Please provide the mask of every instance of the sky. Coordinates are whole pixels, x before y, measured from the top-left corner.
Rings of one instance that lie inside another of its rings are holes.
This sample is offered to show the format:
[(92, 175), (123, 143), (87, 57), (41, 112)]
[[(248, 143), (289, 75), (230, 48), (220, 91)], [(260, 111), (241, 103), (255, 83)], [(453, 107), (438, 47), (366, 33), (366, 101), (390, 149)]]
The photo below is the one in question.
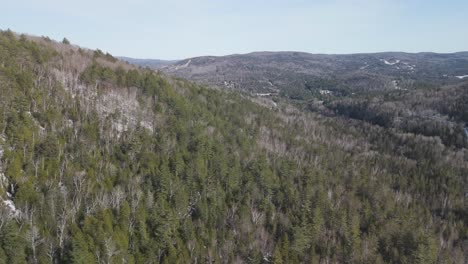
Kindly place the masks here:
[(341, 54), (392, 51), (419, 52), (445, 52), (468, 51), (468, 0), (319, 0), (156, 0), (6, 0), (1, 4), (0, 29), (41, 36), (48, 36), (59, 41), (65, 37), (75, 44), (92, 49), (98, 48), (117, 56), (160, 59), (179, 59), (207, 55), (224, 55), (257, 51), (300, 51), (314, 53)]

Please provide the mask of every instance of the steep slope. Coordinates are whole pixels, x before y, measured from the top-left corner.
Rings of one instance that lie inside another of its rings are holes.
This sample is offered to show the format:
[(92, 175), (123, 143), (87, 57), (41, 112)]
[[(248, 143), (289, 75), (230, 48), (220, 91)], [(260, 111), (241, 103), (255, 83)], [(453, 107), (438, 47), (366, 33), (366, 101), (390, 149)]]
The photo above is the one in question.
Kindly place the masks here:
[(136, 68), (99, 51), (84, 50), (75, 46), (57, 43), (48, 39), (22, 36), (7, 31), (0, 33), (0, 142), (2, 185), (0, 189), (0, 260), (6, 263), (261, 263), (339, 262), (360, 263), (463, 263), (466, 259), (463, 242), (468, 237), (463, 187), (466, 183), (468, 154), (465, 148), (455, 149), (447, 147), (436, 138), (401, 132), (357, 120), (302, 112), (283, 103), (273, 109), (263, 106), (264, 101), (239, 94), (205, 88), (187, 81)]
[(468, 143), (466, 131), (468, 127), (468, 82), (463, 82), (456, 85), (438, 86), (425, 86), (409, 90), (403, 90), (399, 89), (359, 96), (357, 95), (349, 97), (335, 98), (330, 97), (322, 106), (322, 110), (313, 102), (309, 104), (309, 109), (313, 111), (332, 112), (337, 115), (340, 115), (372, 123), (383, 127), (397, 129), (401, 131), (430, 136), (438, 137), (445, 145), (460, 148), (468, 147)]
[(163, 68), (163, 70), (170, 74), (207, 84), (259, 93), (280, 93), (290, 98), (297, 99), (307, 99), (319, 94), (321, 90), (327, 90), (337, 94), (346, 94), (364, 92), (371, 90), (396, 89), (392, 82), (396, 80), (405, 84), (404, 89), (416, 87), (421, 83), (430, 83), (434, 85), (456, 83), (462, 80), (468, 75), (468, 52), (464, 52), (449, 54), (423, 53), (388, 53), (337, 55), (326, 55), (295, 52), (257, 52), (248, 54), (217, 57), (198, 57), (184, 60), (172, 65)]

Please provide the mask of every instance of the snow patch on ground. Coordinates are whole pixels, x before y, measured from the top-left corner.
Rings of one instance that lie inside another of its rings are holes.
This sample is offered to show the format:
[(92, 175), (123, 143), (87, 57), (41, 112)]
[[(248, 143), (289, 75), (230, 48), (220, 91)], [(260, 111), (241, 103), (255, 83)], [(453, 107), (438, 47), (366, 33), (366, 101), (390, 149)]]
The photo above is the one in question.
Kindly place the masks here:
[(20, 215), (21, 211), (18, 209), (16, 207), (13, 201), (9, 199), (5, 200), (2, 200), (2, 203), (1, 201), (0, 206), (2, 206), (8, 210), (9, 212), (9, 216), (7, 217), (17, 217)]
[(5, 200), (4, 199), (3, 204), (6, 206), (14, 213), (18, 212), (17, 211), (16, 207), (13, 201), (11, 200)]
[(394, 65), (399, 63), (401, 61), (399, 60), (395, 60), (394, 62), (390, 62), (384, 59), (381, 59), (379, 60), (383, 62), (387, 65)]
[(443, 77), (452, 78), (457, 78), (461, 80), (467, 78), (468, 78), (468, 75), (462, 75), (454, 76), (446, 74), (443, 74)]
[(393, 60), (378, 59), (386, 65), (393, 66), (398, 70), (406, 70), (411, 72), (415, 71), (416, 65), (412, 64), (411, 64), (408, 62), (404, 62), (397, 59)]
[(405, 66), (406, 68), (412, 71), (416, 68), (416, 65), (413, 65), (406, 62), (402, 62)]
[(175, 69), (176, 70), (182, 69), (183, 68), (187, 68), (190, 64), (191, 63), (191, 59), (189, 59), (186, 63), (180, 66), (176, 66)]
[(4, 135), (0, 135), (0, 172), (0, 187), (5, 187), (8, 185), (8, 181), (3, 171), (3, 167), (2, 160), (4, 153), (3, 145), (2, 145), (6, 140), (6, 139)]
[(236, 88), (236, 83), (233, 81), (224, 81), (223, 83), (225, 87), (232, 89)]
[(331, 95), (332, 93), (332, 91), (328, 90), (319, 90), (319, 93), (322, 95)]
[[(0, 188), (8, 189), (8, 180), (5, 175), (3, 171), (3, 167), (2, 160), (4, 153), (4, 151), (2, 143), (6, 141), (6, 139), (4, 135), (0, 135), (1, 140), (0, 143)], [(0, 198), (1, 203), (0, 204), (7, 208), (9, 212), (9, 216), (11, 217), (15, 217), (19, 215), (20, 211), (18, 210), (17, 209), (13, 201), (9, 199), (4, 200), (3, 198)], [(9, 191), (5, 191), (8, 198), (12, 198), (12, 194)]]

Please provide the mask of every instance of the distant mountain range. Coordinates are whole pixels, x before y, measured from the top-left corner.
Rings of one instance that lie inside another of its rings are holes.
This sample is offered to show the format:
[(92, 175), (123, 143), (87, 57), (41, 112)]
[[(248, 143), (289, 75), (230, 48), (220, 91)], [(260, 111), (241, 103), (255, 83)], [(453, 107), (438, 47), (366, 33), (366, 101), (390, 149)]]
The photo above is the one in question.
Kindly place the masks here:
[(363, 54), (335, 55), (312, 54), (300, 52), (255, 52), (247, 54), (223, 56), (218, 57), (212, 56), (197, 57), (174, 62), (154, 60), (126, 60), (132, 63), (142, 66), (157, 65), (153, 68), (160, 69), (171, 75), (192, 80), (206, 84), (257, 93), (281, 93), (292, 98), (307, 98), (311, 95), (323, 92), (347, 93), (386, 89), (410, 89), (417, 86), (424, 85), (454, 84), (468, 79), (468, 52), (462, 52), (446, 54), (432, 53), (414, 53), (392, 52)]
[(120, 59), (139, 66), (152, 68), (153, 69), (158, 69), (165, 66), (176, 63), (179, 61), (177, 60), (168, 60), (148, 59), (141, 59), (125, 57), (117, 57)]

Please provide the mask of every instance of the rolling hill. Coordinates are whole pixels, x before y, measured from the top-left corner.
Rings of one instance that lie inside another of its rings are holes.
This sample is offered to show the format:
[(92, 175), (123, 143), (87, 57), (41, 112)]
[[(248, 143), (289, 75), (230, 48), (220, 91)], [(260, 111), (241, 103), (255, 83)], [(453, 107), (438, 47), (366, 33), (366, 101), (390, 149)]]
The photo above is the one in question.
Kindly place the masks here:
[[(21, 35), (8, 30), (0, 32), (0, 263), (464, 263), (467, 259), (467, 229), (466, 192), (468, 169), (467, 137), (458, 130), (467, 116), (467, 85), (449, 77), (447, 86), (415, 87), (413, 91), (390, 89), (389, 93), (379, 87), (364, 89), (380, 91), (372, 96), (356, 95), (337, 97), (317, 104), (317, 109), (303, 109), (284, 99), (272, 105), (270, 99), (230, 90), (215, 89), (157, 71), (137, 67), (97, 50), (91, 50), (41, 37)], [(286, 53), (279, 55), (281, 63), (269, 61), (270, 54), (252, 54), (259, 62), (266, 55), (264, 64), (242, 62), (237, 69), (248, 76), (244, 79), (256, 83), (254, 73), (270, 74), (262, 65), (271, 63), (271, 83), (282, 92), (280, 84), (299, 76), (323, 76), (340, 75), (339, 67), (352, 68), (345, 63), (330, 63), (329, 68), (318, 67), (314, 70), (289, 62), (290, 68), (297, 67), (295, 73), (281, 71), (289, 57), (310, 55)], [(423, 55), (439, 57), (440, 63), (426, 68), (444, 73), (450, 64), (448, 75), (463, 75), (466, 53), (447, 55)], [(369, 69), (366, 74), (383, 79), (395, 72), (396, 59), (406, 62), (403, 58), (383, 57), (389, 64), (368, 61), (388, 71), (382, 73)], [(194, 58), (164, 69), (169, 73), (185, 72), (202, 63)], [(203, 77), (217, 71), (216, 67), (206, 66), (198, 70)], [(252, 83), (252, 91), (271, 91), (261, 89)], [(450, 100), (442, 101), (441, 95), (451, 95)], [(421, 69), (423, 62), (410, 62)], [(324, 55), (323, 62), (335, 58)], [(411, 121), (403, 125), (398, 118)]]
[(148, 59), (139, 59), (127, 57), (116, 57), (119, 59), (127, 62), (133, 64), (143, 67), (147, 67), (153, 69), (159, 69), (168, 65), (174, 64), (178, 62), (177, 60), (168, 60)]
[[(160, 69), (169, 74), (205, 84), (256, 93), (279, 93), (289, 98), (298, 99), (308, 99), (325, 90), (338, 94), (360, 93), (372, 90), (393, 89), (409, 89), (422, 85), (438, 85), (459, 83), (468, 77), (468, 52), (462, 52), (450, 54), (424, 53), (408, 53), (394, 52), (367, 54), (331, 55), (312, 54), (297, 52), (257, 52), (248, 54), (216, 57), (210, 56), (192, 58), (180, 61), (166, 66)], [(399, 86), (395, 86), (395, 81), (400, 82)]]

